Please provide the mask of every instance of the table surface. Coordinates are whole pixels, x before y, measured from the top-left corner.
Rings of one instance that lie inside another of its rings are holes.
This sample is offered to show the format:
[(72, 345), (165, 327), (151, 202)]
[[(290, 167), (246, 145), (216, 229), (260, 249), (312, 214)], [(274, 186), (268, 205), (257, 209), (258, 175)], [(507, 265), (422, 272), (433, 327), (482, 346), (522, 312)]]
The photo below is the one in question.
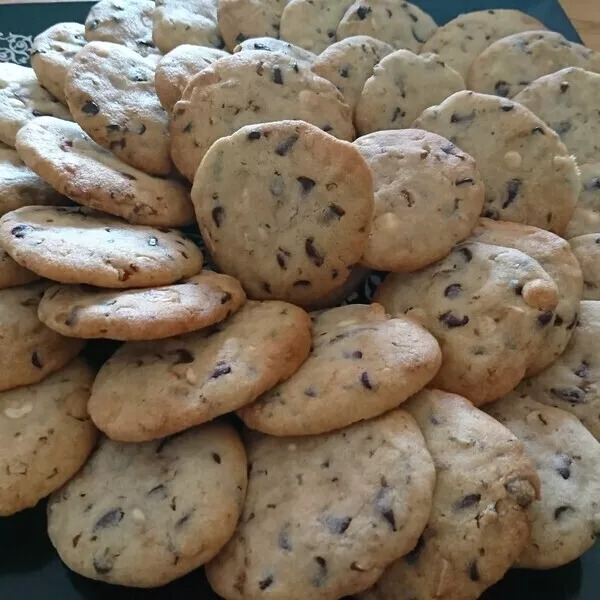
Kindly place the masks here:
[[(559, 0), (577, 30), (587, 46), (600, 51), (600, 0)], [(37, 0), (0, 0), (0, 4), (11, 4), (33, 2)], [(52, 2), (67, 2), (76, 0), (44, 0)]]

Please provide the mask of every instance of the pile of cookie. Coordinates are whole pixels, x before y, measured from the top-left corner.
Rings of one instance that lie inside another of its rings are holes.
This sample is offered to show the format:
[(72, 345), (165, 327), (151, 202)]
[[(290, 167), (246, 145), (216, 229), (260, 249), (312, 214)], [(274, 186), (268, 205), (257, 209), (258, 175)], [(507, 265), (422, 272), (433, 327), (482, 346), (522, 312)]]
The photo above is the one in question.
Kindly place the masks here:
[[(476, 599), (512, 567), (546, 569), (569, 563), (590, 548), (600, 532), (600, 169), (599, 118), (600, 54), (567, 40), (518, 10), (491, 10), (464, 14), (441, 27), (413, 3), (386, 0), (102, 0), (91, 9), (85, 24), (59, 23), (35, 38), (30, 67), (0, 64), (0, 514), (7, 517), (48, 497), (48, 535), (64, 563), (82, 576), (138, 588), (163, 585), (203, 565), (214, 592), (228, 600), (334, 600), (351, 594), (366, 600)], [(387, 275), (370, 303), (347, 303), (374, 273)], [(89, 362), (102, 339), (119, 342), (98, 369)]]

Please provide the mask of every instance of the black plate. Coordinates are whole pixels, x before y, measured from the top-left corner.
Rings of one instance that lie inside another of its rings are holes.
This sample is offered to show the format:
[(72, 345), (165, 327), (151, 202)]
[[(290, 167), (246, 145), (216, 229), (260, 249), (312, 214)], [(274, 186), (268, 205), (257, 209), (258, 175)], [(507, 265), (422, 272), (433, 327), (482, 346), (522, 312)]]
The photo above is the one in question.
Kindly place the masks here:
[[(58, 558), (46, 534), (45, 501), (36, 507), (8, 518), (0, 518), (0, 600), (104, 600), (217, 600), (217, 596), (212, 593), (200, 569), (162, 588), (151, 590), (137, 590), (108, 585), (88, 580), (69, 571)], [(600, 544), (597, 545), (580, 559), (562, 568), (544, 572), (514, 570), (483, 596), (483, 600), (600, 600)], [(62, 21), (83, 22), (92, 2), (76, 2), (61, 4), (42, 3), (0, 7), (0, 61), (9, 61), (27, 64), (31, 37), (53, 24)], [(581, 41), (556, 0), (412, 0), (418, 5), (432, 14), (438, 23), (443, 24), (460, 13), (488, 8), (520, 8), (544, 22), (549, 28), (560, 32), (571, 40)]]

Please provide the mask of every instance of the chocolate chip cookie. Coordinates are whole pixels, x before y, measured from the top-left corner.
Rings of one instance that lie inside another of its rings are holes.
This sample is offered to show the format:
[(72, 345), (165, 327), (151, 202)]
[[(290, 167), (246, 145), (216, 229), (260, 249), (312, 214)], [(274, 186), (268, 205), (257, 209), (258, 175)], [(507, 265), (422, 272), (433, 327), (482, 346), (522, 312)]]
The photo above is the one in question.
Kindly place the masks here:
[(31, 54), (31, 64), (40, 83), (45, 88), (55, 97), (66, 105), (66, 99), (64, 88), (66, 74), (74, 57), (86, 43), (84, 36), (84, 26), (79, 23), (68, 22), (55, 24), (35, 37), (33, 42)]
[(420, 427), (436, 467), (436, 480), (432, 509), (427, 526), (412, 551), (390, 566), (372, 589), (358, 596), (362, 600), (408, 600), (412, 598), (476, 600), (489, 587), (499, 580), (518, 558), (529, 541), (530, 521), (527, 509), (538, 496), (540, 483), (536, 471), (521, 442), (507, 429), (459, 396), (436, 390), (424, 390), (404, 405)]
[[(434, 132), (446, 137), (476, 160), (486, 187), (486, 202), (482, 216), (500, 220), (519, 222), (562, 234), (572, 216), (580, 189), (580, 179), (575, 161), (557, 135), (542, 121), (527, 109), (513, 101), (463, 90), (453, 95), (438, 106), (429, 108), (415, 121), (415, 127)], [(447, 152), (456, 152), (454, 145), (448, 145)]]
[(388, 564), (413, 548), (428, 518), (435, 478), (434, 467), (420, 432), (411, 416), (401, 410), (394, 410), (376, 419), (325, 435), (296, 438), (275, 438), (254, 433), (248, 436), (249, 483), (244, 511), (233, 538), (206, 568), (208, 579), (216, 593), (228, 600), (257, 600), (268, 597), (274, 600), (322, 600), (342, 597), (362, 591), (374, 583)]
[(97, 377), (89, 407), (94, 422), (112, 438), (127, 441), (146, 441), (184, 430), (194, 425), (209, 421), (219, 415), (227, 413), (253, 401), (261, 394), (292, 375), (306, 359), (311, 345), (310, 319), (302, 309), (283, 302), (249, 302), (223, 323), (202, 331), (154, 342), (133, 342), (125, 344), (105, 363)]
[(351, 111), (334, 85), (328, 81), (316, 75), (290, 57), (266, 51), (242, 52), (218, 61), (194, 77), (184, 91), (182, 98), (174, 107), (171, 124), (172, 158), (180, 172), (192, 181), (203, 157), (214, 142), (221, 138), (232, 134), (245, 125), (290, 119), (307, 121), (340, 139), (349, 140), (355, 139)]
[(78, 125), (49, 117), (41, 117), (21, 128), (18, 135), (18, 151), (27, 166), (65, 196), (81, 204), (124, 218), (133, 223), (163, 227), (175, 227), (194, 223), (193, 207), (189, 195), (189, 187), (179, 179), (154, 177), (134, 168), (119, 160), (109, 151), (96, 144)]
[(400, 318), (390, 319), (379, 304), (344, 306), (313, 314), (313, 345), (308, 359), (291, 378), (275, 387), (251, 404), (237, 412), (248, 427), (276, 436), (319, 434), (338, 429), (359, 421), (375, 417), (398, 406), (410, 396), (424, 387), (435, 375), (441, 364), (441, 353), (433, 336), (411, 320)]
[(246, 126), (229, 137), (222, 138), (211, 147), (196, 174), (192, 196), (203, 238), (220, 270), (239, 279), (250, 297), (257, 299), (279, 299), (306, 305), (336, 289), (347, 277), (351, 267), (359, 261), (365, 248), (373, 210), (373, 190), (370, 170), (356, 148), (325, 133), (308, 123), (296, 121), (279, 122)]
[(83, 349), (84, 341), (64, 337), (43, 325), (38, 318), (37, 311), (39, 303), (46, 289), (50, 286), (50, 282), (39, 282), (0, 290), (0, 341), (4, 349), (0, 356), (0, 391), (36, 383), (63, 367)]
[(78, 124), (96, 143), (109, 150), (122, 161), (149, 174), (167, 175), (172, 169), (169, 150), (168, 116), (158, 99), (154, 82), (154, 69), (136, 52), (123, 46), (106, 42), (91, 42), (73, 59), (65, 81), (65, 93), (70, 110)]
[(36, 505), (38, 501), (60, 487), (74, 475), (84, 463), (96, 442), (97, 432), (88, 415), (86, 407), (95, 373), (79, 358), (63, 369), (39, 383), (0, 393), (0, 515), (5, 516)]
[(61, 558), (70, 569), (89, 578), (132, 587), (154, 587), (163, 585), (198, 567), (213, 557), (232, 535), (243, 506), (247, 480), (245, 450), (237, 434), (229, 425), (216, 423), (188, 430), (179, 435), (145, 444), (125, 444), (103, 439), (83, 469), (61, 489), (52, 495), (48, 504), (48, 533)]
[(406, 275), (390, 274), (378, 290), (375, 298), (393, 315), (406, 315), (420, 322), (436, 337), (442, 349), (443, 363), (432, 383), (435, 387), (465, 396), (477, 406), (492, 401), (511, 391), (521, 380), (545, 341), (545, 329), (551, 326), (559, 296), (556, 284), (538, 262), (520, 251), (476, 242), (468, 242), (456, 246), (448, 257), (420, 271)]
[(487, 412), (511, 430), (523, 443), (528, 456), (533, 460), (541, 481), (541, 498), (530, 506), (533, 520), (530, 540), (516, 564), (520, 567), (538, 569), (556, 568), (574, 560), (591, 548), (600, 534), (600, 474), (597, 467), (600, 462), (600, 445), (578, 419), (564, 411), (536, 402), (534, 398), (513, 394), (485, 408)]
[(178, 231), (131, 225), (117, 218), (82, 207), (26, 207), (7, 214), (0, 221), (0, 243), (18, 263), (41, 276), (58, 282), (85, 284), (111, 288), (133, 288), (166, 285), (198, 273), (202, 267), (202, 255), (198, 247)]

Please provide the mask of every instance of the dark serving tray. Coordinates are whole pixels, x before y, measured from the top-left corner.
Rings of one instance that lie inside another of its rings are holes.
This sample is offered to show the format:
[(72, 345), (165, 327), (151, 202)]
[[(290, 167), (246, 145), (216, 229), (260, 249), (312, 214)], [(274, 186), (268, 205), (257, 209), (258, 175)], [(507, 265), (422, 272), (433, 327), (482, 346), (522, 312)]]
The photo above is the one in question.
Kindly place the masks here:
[[(164, 587), (151, 590), (130, 589), (92, 581), (71, 572), (61, 563), (46, 534), (45, 501), (36, 507), (7, 518), (0, 518), (0, 600), (101, 600), (109, 598), (113, 600), (218, 600), (207, 584), (202, 568)], [(600, 543), (578, 560), (559, 569), (548, 571), (512, 570), (506, 577), (483, 596), (483, 600), (600, 600)], [(34, 36), (54, 23), (68, 21), (83, 22), (92, 2), (3, 5), (0, 0), (0, 62), (7, 61), (28, 64), (29, 50)], [(412, 0), (418, 5), (432, 14), (440, 25), (463, 12), (488, 8), (518, 8), (538, 18), (551, 29), (558, 31), (571, 40), (580, 41), (576, 32), (556, 0)], [(366, 283), (365, 291), (368, 296), (374, 280)]]

